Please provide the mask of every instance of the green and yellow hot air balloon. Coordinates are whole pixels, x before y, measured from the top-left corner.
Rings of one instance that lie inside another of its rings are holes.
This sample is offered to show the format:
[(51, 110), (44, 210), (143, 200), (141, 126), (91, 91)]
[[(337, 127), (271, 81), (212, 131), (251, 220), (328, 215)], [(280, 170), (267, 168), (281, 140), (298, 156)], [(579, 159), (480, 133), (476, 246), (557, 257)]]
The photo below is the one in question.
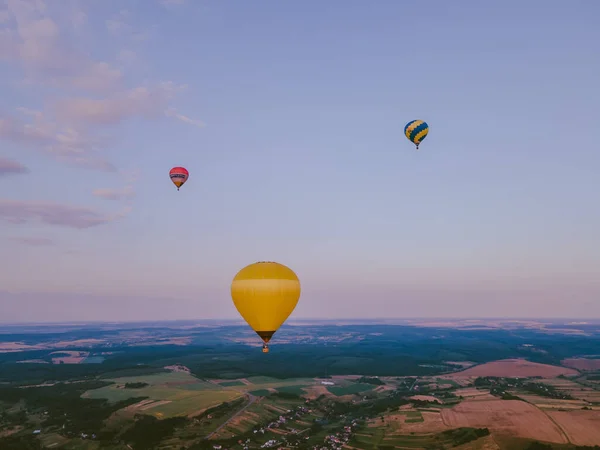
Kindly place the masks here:
[(427, 123), (421, 120), (413, 120), (406, 124), (404, 129), (404, 133), (409, 140), (416, 145), (416, 149), (419, 150), (419, 145), (425, 138), (428, 135), (429, 127)]
[(243, 318), (264, 342), (263, 347), (263, 352), (268, 352), (268, 343), (273, 335), (289, 316), (295, 308), (300, 298), (300, 281), (294, 272), (286, 266), (275, 262), (258, 262), (249, 265), (240, 270), (233, 279), (231, 286), (231, 294), (234, 305)]

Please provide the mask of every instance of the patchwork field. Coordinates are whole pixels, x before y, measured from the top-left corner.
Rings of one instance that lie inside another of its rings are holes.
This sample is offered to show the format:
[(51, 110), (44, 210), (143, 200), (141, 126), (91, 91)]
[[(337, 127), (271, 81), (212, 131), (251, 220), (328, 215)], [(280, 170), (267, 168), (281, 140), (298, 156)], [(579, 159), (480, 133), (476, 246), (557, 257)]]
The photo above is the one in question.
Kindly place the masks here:
[(492, 400), (488, 401), (471, 401), (463, 402), (451, 409), (441, 410), (442, 419), (445, 424), (451, 428), (464, 427), (486, 427), (497, 433), (549, 442), (562, 443), (567, 443), (566, 437), (559, 427), (543, 412), (534, 406), (525, 402), (516, 400)]
[(278, 391), (281, 389), (291, 389), (299, 394), (301, 392), (300, 388), (316, 384), (315, 380), (311, 378), (280, 379), (263, 376), (258, 376), (235, 380), (212, 380), (213, 382), (217, 382), (220, 386), (227, 387), (234, 387), (241, 390), (248, 391), (263, 389), (273, 389)]
[(518, 377), (522, 378), (535, 377), (554, 378), (560, 375), (579, 375), (576, 370), (568, 368), (537, 363), (519, 359), (508, 359), (506, 360), (496, 361), (472, 367), (460, 372), (445, 376), (450, 378), (461, 377), (482, 377), (486, 376), (503, 377)]
[[(379, 386), (366, 383), (356, 383), (359, 377), (354, 375), (347, 376), (335, 376), (328, 380), (336, 384), (332, 385), (322, 385), (323, 380), (312, 378), (278, 379), (265, 376), (258, 376), (235, 380), (229, 380), (217, 379), (211, 380), (212, 383), (221, 387), (234, 389), (240, 392), (246, 392), (255, 396), (267, 396), (274, 393), (286, 393), (304, 396), (308, 398), (316, 398), (322, 395), (334, 396), (339, 398), (369, 392), (385, 393), (385, 391), (394, 389), (395, 383), (388, 380), (385, 385)], [(440, 380), (449, 387), (454, 386), (455, 382), (451, 380)]]
[[(421, 433), (409, 432), (408, 429), (394, 428), (394, 424), (382, 425), (372, 424), (371, 426), (359, 428), (353, 437), (350, 442), (350, 447), (363, 450), (370, 450), (387, 446), (393, 446), (404, 449), (445, 448), (451, 448), (456, 433), (469, 432), (468, 430), (461, 431), (455, 430), (440, 429), (436, 432)], [(489, 438), (483, 438), (469, 443), (464, 449), (481, 449), (486, 447), (479, 446), (479, 442), (484, 440), (489, 441)], [(495, 447), (487, 447), (491, 449)]]
[(478, 389), (473, 387), (471, 388), (463, 388), (455, 390), (454, 393), (457, 396), (462, 397), (466, 400), (474, 401), (475, 400), (492, 400), (497, 398), (491, 395), (487, 389)]
[(245, 386), (246, 384), (240, 381), (234, 380), (236, 381), (232, 381), (220, 382), (218, 384), (224, 387), (230, 387)]
[(580, 410), (567, 412), (557, 411), (548, 412), (548, 415), (558, 423), (568, 437), (571, 442), (577, 445), (600, 445), (600, 411), (590, 411)]
[(544, 383), (552, 386), (560, 391), (570, 395), (575, 398), (583, 400), (587, 402), (595, 402), (600, 403), (600, 390), (584, 386), (571, 380), (559, 379), (544, 380)]
[[(278, 418), (281, 414), (298, 405), (304, 403), (300, 400), (275, 399), (269, 398), (263, 398), (257, 400), (238, 415), (231, 419), (227, 424), (214, 438), (222, 438), (247, 432), (259, 425)], [(303, 418), (303, 422), (297, 423), (298, 428), (309, 428), (312, 424), (312, 417), (306, 416), (309, 419)]]
[(437, 403), (441, 403), (443, 402), (439, 399), (433, 396), (429, 395), (415, 395), (408, 398), (414, 400), (432, 402)]
[(576, 410), (580, 410), (587, 405), (587, 402), (580, 400), (571, 400), (555, 399), (531, 394), (527, 394), (516, 391), (510, 391), (510, 393), (517, 396), (543, 410), (556, 410), (561, 409)]
[(488, 436), (466, 444), (464, 444), (454, 448), (453, 450), (500, 450), (501, 447), (496, 443), (493, 436)]
[(369, 428), (378, 427), (384, 427), (387, 437), (392, 437), (396, 435), (403, 435), (413, 433), (432, 433), (446, 430), (449, 428), (443, 423), (439, 410), (438, 412), (428, 411), (423, 411), (412, 409), (395, 412), (392, 414), (387, 414), (383, 416), (383, 421), (379, 418), (370, 420), (368, 424)]
[(581, 371), (589, 371), (600, 370), (600, 358), (568, 358), (570, 359), (565, 359), (560, 362), (564, 365)]
[[(211, 383), (201, 381), (185, 372), (174, 372), (162, 374), (111, 379), (115, 384), (105, 387), (85, 392), (82, 397), (91, 398), (105, 398), (112, 402), (134, 397), (148, 397), (148, 399), (127, 408), (127, 412), (132, 413), (136, 412), (150, 414), (160, 418), (188, 415), (192, 415), (210, 407), (215, 406), (223, 402), (239, 398), (242, 394), (233, 390), (223, 389)], [(131, 389), (125, 388), (125, 383), (146, 383), (150, 385), (137, 389)]]
[(83, 351), (58, 351), (50, 353), (52, 357), (52, 364), (78, 364), (82, 362), (89, 356), (89, 352)]
[(343, 396), (357, 394), (361, 393), (365, 393), (372, 390), (375, 386), (370, 384), (362, 383), (353, 383), (340, 386), (327, 386), (327, 390), (331, 393), (336, 396)]

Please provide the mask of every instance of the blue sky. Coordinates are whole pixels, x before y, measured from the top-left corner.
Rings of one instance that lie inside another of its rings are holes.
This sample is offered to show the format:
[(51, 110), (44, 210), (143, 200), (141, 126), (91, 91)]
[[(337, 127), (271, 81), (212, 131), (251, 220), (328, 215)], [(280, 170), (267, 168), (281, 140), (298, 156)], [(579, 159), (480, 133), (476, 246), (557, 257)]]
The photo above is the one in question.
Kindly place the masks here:
[[(592, 1), (413, 3), (393, 1), (265, 2), (168, 0), (31, 2), (6, 0), (0, 5), (0, 241), (0, 322), (51, 320), (123, 320), (238, 317), (229, 295), (230, 280), (241, 267), (259, 260), (274, 260), (290, 266), (301, 279), (303, 294), (293, 317), (600, 317), (600, 227), (598, 154), (600, 106), (599, 4)], [(417, 152), (403, 134), (404, 123), (416, 118), (428, 121), (431, 131)], [(179, 193), (169, 181), (168, 169), (179, 164), (189, 169), (191, 178)]]

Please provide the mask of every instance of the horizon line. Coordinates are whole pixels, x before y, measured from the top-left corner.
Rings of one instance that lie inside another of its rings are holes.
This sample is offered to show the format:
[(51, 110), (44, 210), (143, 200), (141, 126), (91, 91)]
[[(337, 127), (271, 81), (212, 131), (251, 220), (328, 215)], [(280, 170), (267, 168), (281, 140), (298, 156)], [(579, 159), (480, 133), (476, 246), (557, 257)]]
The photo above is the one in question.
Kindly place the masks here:
[[(600, 321), (600, 317), (525, 317), (511, 316), (471, 317), (467, 316), (465, 317), (413, 317), (359, 318), (324, 318), (304, 317), (291, 319), (281, 326), (291, 325), (295, 322), (307, 321), (312, 322), (359, 322), (366, 323), (400, 321), (445, 321), (449, 322), (456, 321), (557, 321), (566, 322), (575, 321), (582, 322), (581, 324)], [(232, 322), (245, 324), (244, 320), (240, 318), (212, 318), (210, 319), (156, 319), (134, 320), (85, 320), (53, 321), (11, 322), (4, 322), (0, 321), (0, 326), (16, 326), (49, 325), (118, 324), (139, 324), (162, 323), (181, 323)]]

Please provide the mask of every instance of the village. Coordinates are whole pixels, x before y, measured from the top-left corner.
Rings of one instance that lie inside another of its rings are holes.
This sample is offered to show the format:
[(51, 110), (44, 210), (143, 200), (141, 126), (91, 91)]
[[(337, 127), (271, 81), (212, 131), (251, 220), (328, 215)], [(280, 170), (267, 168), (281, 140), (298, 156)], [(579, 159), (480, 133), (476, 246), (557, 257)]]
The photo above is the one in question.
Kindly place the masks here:
[[(277, 439), (269, 439), (258, 447), (268, 449), (296, 448), (300, 447), (315, 450), (339, 450), (350, 441), (352, 434), (359, 425), (359, 419), (349, 419), (343, 414), (336, 415), (335, 420), (344, 421), (345, 425), (341, 425), (338, 432), (333, 427), (330, 432), (324, 436), (323, 442), (312, 446), (305, 446), (311, 438), (311, 434), (322, 433), (323, 427), (331, 424), (329, 419), (314, 419), (314, 424), (310, 428), (299, 429), (293, 426), (296, 421), (309, 414), (313, 413), (313, 410), (305, 406), (298, 406), (281, 415), (275, 420), (271, 421), (263, 426), (257, 427), (252, 430), (252, 435), (260, 435), (277, 430), (281, 437)], [(245, 440), (240, 440), (236, 443), (241, 445), (243, 450), (248, 450), (252, 447), (257, 448), (251, 443), (257, 439), (246, 438)], [(221, 445), (213, 445), (213, 450), (231, 450)]]

